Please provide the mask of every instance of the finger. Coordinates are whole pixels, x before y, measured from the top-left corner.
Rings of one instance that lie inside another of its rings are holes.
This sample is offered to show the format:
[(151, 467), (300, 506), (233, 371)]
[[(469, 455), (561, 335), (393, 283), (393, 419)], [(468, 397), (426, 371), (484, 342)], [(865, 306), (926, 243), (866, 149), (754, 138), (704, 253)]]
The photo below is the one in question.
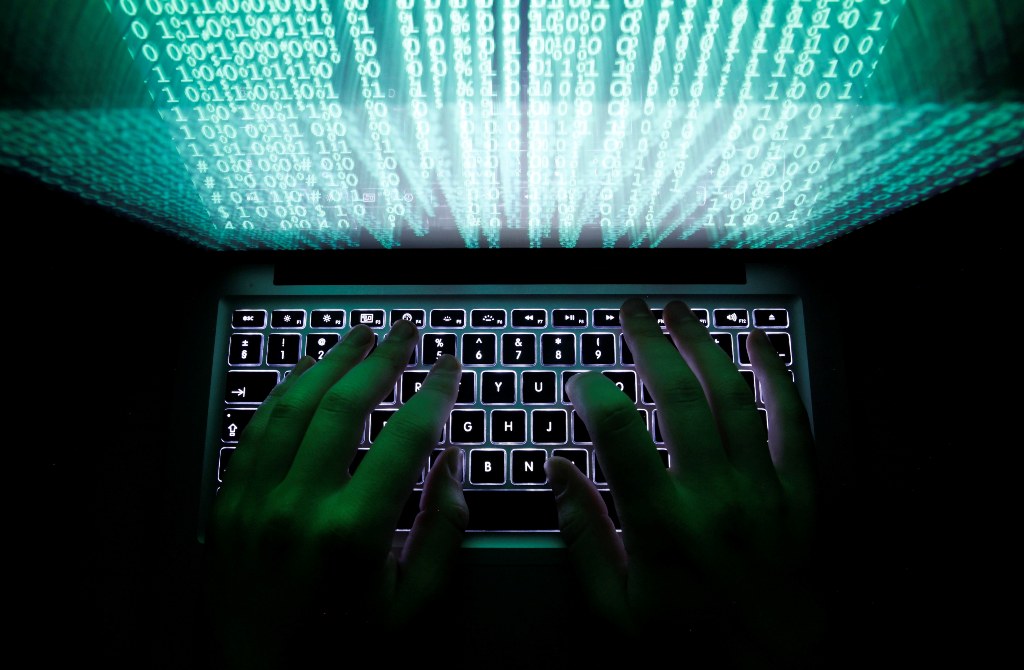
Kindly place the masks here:
[(218, 499), (232, 496), (240, 487), (236, 482), (243, 484), (250, 479), (252, 470), (256, 461), (257, 445), (261, 441), (269, 417), (277, 400), (297, 383), (298, 379), (315, 364), (311, 356), (304, 356), (284, 379), (273, 388), (252, 418), (240, 437), (239, 445), (232, 457), (231, 475), (227, 476)]
[(275, 399), (262, 436), (257, 454), (258, 464), (251, 475), (254, 485), (265, 487), (277, 485), (286, 477), (305, 434), (326, 393), (361, 361), (372, 344), (373, 334), (365, 327), (355, 327), (324, 357), (322, 361), (307, 371), (288, 391)]
[(554, 457), (545, 461), (545, 469), (556, 500), (561, 537), (566, 545), (569, 561), (581, 580), (585, 593), (596, 610), (606, 617), (617, 619), (628, 614), (626, 589), (627, 557), (621, 541), (615, 531), (604, 501), (592, 483), (575, 465), (562, 457)]
[(399, 320), (379, 347), (367, 358), (351, 369), (324, 393), (293, 458), (288, 479), (302, 486), (337, 486), (349, 481), (348, 466), (360, 441), (367, 415), (395, 387), (398, 377), (405, 368), (417, 338), (415, 326), (409, 320)]
[(775, 478), (775, 472), (765, 446), (763, 423), (759, 416), (749, 387), (737, 370), (732, 361), (710, 336), (706, 327), (694, 316), (686, 305), (679, 301), (671, 301), (664, 309), (664, 317), (670, 333), (684, 359), (699, 381), (714, 417), (724, 450), (734, 467), (753, 476)]
[(381, 539), (386, 542), (390, 537), (427, 454), (436, 444), (453, 406), (461, 374), (461, 367), (455, 358), (447, 355), (441, 357), (435, 364), (420, 390), (390, 419), (361, 463), (347, 490), (353, 503), (366, 513), (369, 528), (387, 532)]
[(469, 511), (462, 490), (463, 451), (455, 447), (449, 447), (431, 468), (424, 486), (419, 512), (408, 537), (400, 559), (401, 580), (396, 603), (396, 611), (402, 620), (421, 609), (423, 605), (438, 596), (447, 584), (469, 520)]
[(673, 468), (683, 479), (692, 478), (703, 479), (727, 464), (716, 425), (700, 382), (674, 347), (666, 339), (646, 304), (640, 299), (630, 299), (623, 304), (620, 314), (624, 334), (628, 342), (644, 385), (651, 393), (657, 405), (659, 426), (672, 456)]
[(315, 360), (310, 356), (303, 356), (292, 369), (270, 392), (259, 407), (242, 434), (243, 439), (247, 436), (251, 439), (261, 437), (274, 406), (279, 398), (297, 383), (298, 379), (315, 364)]
[(760, 382), (763, 398), (768, 414), (769, 429), (768, 434), (769, 450), (776, 469), (785, 484), (809, 491), (814, 482), (813, 437), (805, 408), (787, 369), (763, 331), (753, 330), (747, 340), (747, 348), (756, 377)]
[(631, 522), (638, 524), (659, 518), (664, 504), (671, 499), (672, 484), (645, 425), (632, 402), (616, 386), (613, 382), (596, 371), (573, 376), (568, 384), (567, 392), (585, 424), (595, 445), (598, 459), (615, 499), (617, 510), (625, 531), (629, 531)]

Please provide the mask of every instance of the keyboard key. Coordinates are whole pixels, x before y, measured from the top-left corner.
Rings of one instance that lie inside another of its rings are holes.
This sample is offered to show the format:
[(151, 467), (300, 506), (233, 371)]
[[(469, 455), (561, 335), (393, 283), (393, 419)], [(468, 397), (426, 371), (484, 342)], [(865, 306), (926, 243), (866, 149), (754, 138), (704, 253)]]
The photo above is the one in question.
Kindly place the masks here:
[(714, 332), (716, 333), (709, 333), (712, 339), (727, 355), (730, 361), (734, 361), (734, 356), (732, 335), (729, 333)]
[(655, 401), (652, 396), (649, 389), (645, 384), (641, 384), (642, 393), (641, 394), (641, 399), (642, 403), (647, 404), (655, 404)]
[(428, 374), (426, 371), (407, 371), (402, 373), (401, 380), (401, 390), (400, 397), (403, 404), (408, 402), (414, 394), (420, 390)]
[(641, 419), (645, 429), (649, 431), (648, 411), (644, 409), (637, 409), (638, 413)]
[(383, 309), (360, 309), (351, 311), (351, 325), (365, 325), (374, 329), (380, 329), (385, 327), (385, 313)]
[(547, 479), (543, 464), (547, 458), (546, 451), (541, 449), (514, 449), (511, 455), (511, 483), (516, 484), (545, 484)]
[(269, 335), (267, 351), (267, 365), (293, 365), (298, 362), (300, 357), (302, 336), (298, 334), (283, 334), (275, 333)]
[(218, 461), (218, 482), (224, 482), (235, 447), (223, 447), (219, 450)]
[(475, 410), (452, 410), (451, 417), (450, 439), (452, 444), (483, 444), (485, 437), (485, 411), (481, 409)]
[(463, 333), (462, 338), (462, 364), (467, 365), (494, 365), (496, 361), (496, 347), (497, 339), (495, 334), (487, 333)]
[(789, 321), (788, 310), (781, 308), (775, 309), (753, 309), (753, 325), (758, 328), (784, 328), (789, 326)]
[(547, 312), (543, 309), (512, 309), (512, 326), (515, 328), (544, 328), (547, 324)]
[(475, 449), (470, 451), (470, 484), (503, 484), (505, 480), (506, 451), (502, 450), (484, 449)]
[(622, 365), (635, 365), (635, 363), (632, 352), (629, 348), (624, 335), (620, 335), (620, 349), (621, 353), (620, 358)]
[(578, 444), (592, 444), (592, 439), (586, 426), (582, 418), (574, 409), (572, 412), (572, 442)]
[[(457, 471), (455, 476), (456, 480), (460, 482), (464, 480), (465, 476), (465, 455), (463, 451), (459, 450), (458, 463)], [(428, 471), (433, 468), (436, 462), (444, 453), (444, 449), (433, 449), (429, 458)]]
[(557, 400), (557, 393), (556, 389), (557, 381), (556, 373), (552, 371), (523, 371), (522, 376), (522, 403), (527, 404), (554, 404)]
[(567, 414), (565, 410), (532, 410), (531, 414), (532, 428), (532, 442), (536, 444), (565, 444), (567, 440)]
[(299, 309), (288, 309), (286, 310), (274, 310), (271, 315), (271, 327), (277, 329), (300, 329), (305, 327), (306, 323), (305, 319), (307, 311)]
[(473, 328), (504, 328), (507, 320), (506, 315), (506, 310), (502, 309), (475, 309), (471, 311), (470, 321)]
[(669, 453), (667, 449), (659, 448), (657, 450), (658, 454), (667, 470), (670, 466), (670, 460)]
[(393, 327), (398, 321), (403, 320), (409, 321), (415, 325), (418, 329), (424, 326), (426, 318), (425, 310), (421, 309), (392, 309), (390, 312), (390, 322)]
[(653, 424), (654, 430), (653, 435), (655, 444), (662, 444), (665, 442), (662, 434), (660, 423), (659, 410), (655, 409), (653, 412)]
[(376, 441), (386, 424), (397, 411), (389, 409), (376, 409), (371, 412), (369, 419), (368, 441), (372, 443)]
[(610, 366), (615, 364), (615, 335), (611, 333), (598, 334), (586, 333), (581, 336), (581, 361), (583, 365), (606, 365)]
[(756, 400), (755, 387), (756, 387), (755, 380), (755, 376), (752, 370), (740, 370), (740, 373), (744, 380), (751, 389), (751, 397)]
[(651, 312), (657, 322), (659, 327), (666, 328), (663, 313), (663, 309), (652, 309)]
[(310, 327), (323, 329), (334, 328), (343, 328), (345, 324), (345, 310), (341, 309), (325, 309), (321, 310), (312, 310), (311, 316)]
[(575, 334), (545, 333), (541, 335), (541, 358), (543, 365), (552, 366), (563, 365), (567, 366), (574, 365), (576, 361), (575, 346)]
[(632, 371), (603, 371), (602, 374), (609, 379), (634, 402), (637, 400), (636, 373)]
[(451, 333), (426, 333), (422, 339), (422, 360), (424, 365), (432, 365), (443, 355), (456, 355), (456, 346), (457, 338), (455, 334)]
[[(766, 332), (767, 337), (775, 349), (779, 356), (787, 366), (791, 365), (793, 360), (790, 335), (784, 332)], [(748, 333), (739, 333), (737, 337), (740, 364), (746, 366), (752, 365), (751, 364), (747, 350), (747, 343)]]
[(350, 475), (354, 475), (369, 450), (366, 448), (358, 448), (354, 454), (348, 469)]
[(515, 410), (496, 410), (491, 413), (491, 442), (495, 444), (522, 444), (526, 442), (526, 410)]
[(224, 443), (234, 443), (238, 442), (240, 435), (249, 422), (256, 411), (256, 407), (241, 408), (243, 407), (231, 407), (225, 409), (223, 413), (222, 432), (221, 438)]
[(263, 335), (250, 333), (231, 334), (229, 344), (229, 366), (259, 366), (262, 361), (262, 353)]
[(618, 328), (621, 324), (619, 318), (619, 309), (595, 309), (593, 315), (593, 325), (598, 328)]
[(554, 496), (549, 491), (521, 490), (468, 490), (464, 493), (467, 505), (472, 511), (469, 521), (468, 531), (534, 531), (538, 530), (553, 531), (558, 530), (558, 519)]
[(455, 404), (473, 404), (476, 400), (476, 371), (462, 371), (460, 382), (456, 397)]
[(574, 376), (582, 372), (583, 371), (562, 371), (562, 390), (563, 388), (562, 400), (563, 404), (571, 404), (571, 401), (566, 390), (569, 380)]
[(536, 336), (532, 333), (521, 334), (517, 333), (502, 334), (502, 364), (512, 366), (531, 366), (536, 364)]
[(593, 481), (599, 485), (607, 485), (607, 481), (599, 462), (596, 451), (593, 451), (593, 473), (594, 471)]
[(232, 370), (227, 372), (227, 381), (225, 391), (225, 402), (232, 404), (261, 403), (268, 396), (270, 392), (277, 384), (279, 380), (277, 371), (248, 371)]
[(485, 404), (514, 404), (516, 399), (516, 373), (509, 371), (486, 371), (481, 373), (481, 401)]
[(232, 312), (232, 328), (239, 329), (263, 329), (266, 325), (267, 314), (266, 310), (259, 309), (259, 310), (239, 309)]
[(589, 476), (589, 455), (587, 450), (583, 449), (554, 449), (551, 456), (565, 458), (574, 464), (585, 476)]
[(552, 311), (552, 325), (556, 328), (582, 328), (587, 326), (587, 310), (583, 309), (556, 309)]
[(696, 308), (698, 309), (691, 308), (691, 312), (700, 322), (700, 323), (706, 327), (709, 327), (709, 315), (708, 310)]
[(747, 310), (743, 309), (715, 309), (713, 312), (715, 328), (744, 328), (749, 327), (749, 323)]
[(339, 340), (339, 335), (334, 333), (310, 333), (306, 339), (306, 347), (305, 354), (312, 357), (318, 361), (322, 359)]
[(432, 328), (461, 328), (465, 327), (465, 310), (459, 309), (432, 309), (430, 316), (430, 324)]

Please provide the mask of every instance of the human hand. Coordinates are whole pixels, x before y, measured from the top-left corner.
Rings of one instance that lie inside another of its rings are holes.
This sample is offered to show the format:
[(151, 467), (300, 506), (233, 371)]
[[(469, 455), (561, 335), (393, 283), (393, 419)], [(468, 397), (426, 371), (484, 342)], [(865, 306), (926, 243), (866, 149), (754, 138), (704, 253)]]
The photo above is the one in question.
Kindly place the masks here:
[(749, 355), (764, 396), (770, 430), (767, 439), (749, 387), (703, 326), (682, 302), (671, 302), (662, 312), (676, 347), (668, 342), (644, 301), (635, 298), (622, 305), (621, 323), (640, 375), (657, 404), (660, 426), (673, 463), (667, 472), (633, 403), (599, 372), (574, 376), (566, 389), (592, 437), (621, 522), (622, 538), (614, 531), (604, 503), (591, 481), (566, 459), (550, 459), (546, 466), (557, 500), (561, 530), (571, 561), (595, 610), (625, 632), (663, 644), (689, 634), (690, 647), (710, 644), (707, 653), (735, 652), (739, 663), (796, 659), (814, 643), (817, 609), (806, 576), (815, 506), (811, 432), (806, 414), (788, 372), (763, 332), (753, 331), (746, 342)]
[[(350, 638), (371, 625), (376, 633), (409, 625), (443, 588), (469, 517), (461, 487), (459, 449), (449, 449), (437, 460), (425, 483), (420, 510), (400, 557), (391, 553), (394, 528), (428, 453), (436, 447), (460, 382), (460, 366), (452, 356), (441, 357), (419, 391), (390, 419), (352, 477), (347, 470), (359, 444), (367, 415), (391, 391), (417, 342), (416, 327), (401, 320), (368, 358), (374, 335), (364, 326), (357, 326), (318, 363), (306, 356), (263, 403), (242, 435), (227, 479), (214, 507), (209, 534), (209, 590), (213, 621), (226, 662), (246, 667), (272, 667), (327, 653), (337, 659), (339, 630)], [(334, 630), (326, 639), (316, 633), (326, 626)]]

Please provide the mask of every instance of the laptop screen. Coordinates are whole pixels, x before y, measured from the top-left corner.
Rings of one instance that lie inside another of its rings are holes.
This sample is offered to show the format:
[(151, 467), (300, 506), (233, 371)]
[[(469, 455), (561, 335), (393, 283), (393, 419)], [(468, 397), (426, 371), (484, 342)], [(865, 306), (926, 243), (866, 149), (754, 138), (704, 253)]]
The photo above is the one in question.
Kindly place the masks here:
[(109, 0), (102, 2), (6, 3), (3, 13), (4, 83), (0, 111), (0, 163), (211, 249), (578, 247), (810, 248), (1019, 158), (1024, 146), (1024, 94), (1013, 68), (1024, 11), (1019, 3), (939, 0), (531, 0)]

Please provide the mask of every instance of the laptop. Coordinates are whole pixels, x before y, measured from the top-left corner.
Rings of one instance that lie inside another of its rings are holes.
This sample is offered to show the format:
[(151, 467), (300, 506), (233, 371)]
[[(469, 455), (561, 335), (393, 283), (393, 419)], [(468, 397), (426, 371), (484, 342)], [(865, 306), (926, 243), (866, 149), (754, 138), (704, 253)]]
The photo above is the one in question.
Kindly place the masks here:
[[(382, 336), (397, 319), (413, 320), (421, 330), (417, 350), (391, 395), (368, 416), (358, 454), (371, 450), (377, 433), (413, 393), (434, 358), (446, 352), (461, 358), (465, 371), (459, 399), (437, 446), (464, 450), (464, 484), (471, 511), (470, 549), (550, 549), (559, 546), (542, 462), (552, 456), (568, 457), (606, 491), (590, 438), (563, 391), (567, 378), (586, 369), (600, 370), (630, 396), (659, 446), (658, 415), (618, 331), (616, 310), (624, 298), (640, 294), (657, 310), (672, 298), (684, 298), (744, 375), (760, 407), (760, 393), (742, 346), (752, 326), (770, 332), (811, 414), (819, 445), (842, 429), (829, 390), (836, 374), (823, 355), (831, 326), (828, 301), (799, 271), (800, 253), (1021, 157), (1024, 111), (1019, 99), (955, 76), (927, 46), (935, 24), (983, 26), (992, 63), (1013, 51), (994, 36), (1003, 28), (955, 3), (904, 0), (851, 2), (478, 2), (325, 3), (309, 0), (236, 3), (113, 0), (80, 8), (78, 54), (97, 38), (112, 61), (126, 106), (8, 105), (0, 114), (4, 164), (231, 258), (214, 292), (202, 369), (209, 371), (196, 532), (199, 537), (244, 425), (269, 390), (303, 354), (320, 358), (352, 325), (365, 324)], [(13, 10), (22, 29), (53, 30), (63, 19)], [(945, 51), (976, 48), (959, 28), (950, 29)], [(1000, 20), (1020, 27), (1021, 10), (1008, 8)], [(408, 527), (408, 514), (398, 524), (396, 542)]]

